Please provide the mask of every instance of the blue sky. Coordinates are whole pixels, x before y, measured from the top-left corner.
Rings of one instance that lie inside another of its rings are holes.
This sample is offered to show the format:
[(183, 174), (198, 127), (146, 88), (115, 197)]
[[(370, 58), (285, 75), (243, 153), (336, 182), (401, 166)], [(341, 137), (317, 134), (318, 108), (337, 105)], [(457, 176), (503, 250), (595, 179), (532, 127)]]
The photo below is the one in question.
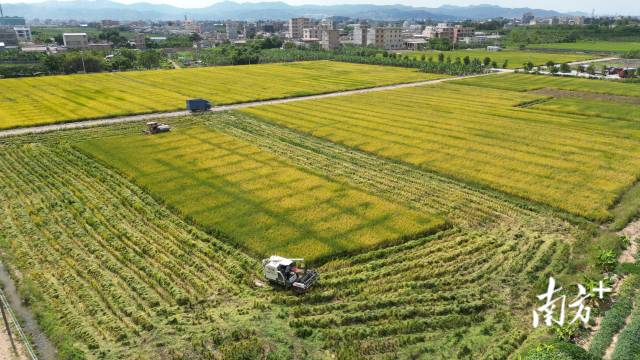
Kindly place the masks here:
[[(405, 5), (435, 7), (442, 5), (469, 5), (486, 3), (508, 7), (527, 7), (556, 10), (561, 11), (580, 11), (591, 13), (591, 9), (595, 9), (596, 14), (607, 14), (612, 15), (621, 14), (626, 15), (631, 14), (640, 15), (640, 1), (636, 0), (611, 0), (607, 1), (595, 0), (566, 0), (562, 1), (554, 0), (480, 0), (476, 2), (468, 0), (324, 0), (320, 1), (308, 0), (285, 0), (283, 1), (293, 5), (308, 4), (346, 4), (363, 3), (386, 4), (401, 4)], [(156, 3), (162, 3), (182, 7), (203, 7), (219, 1), (213, 0), (114, 0), (123, 3), (145, 2)], [(6, 3), (17, 2), (40, 2), (44, 0), (0, 0), (0, 2)], [(240, 2), (246, 2), (246, 0), (234, 0)], [(268, 0), (271, 1), (281, 1), (279, 0)]]

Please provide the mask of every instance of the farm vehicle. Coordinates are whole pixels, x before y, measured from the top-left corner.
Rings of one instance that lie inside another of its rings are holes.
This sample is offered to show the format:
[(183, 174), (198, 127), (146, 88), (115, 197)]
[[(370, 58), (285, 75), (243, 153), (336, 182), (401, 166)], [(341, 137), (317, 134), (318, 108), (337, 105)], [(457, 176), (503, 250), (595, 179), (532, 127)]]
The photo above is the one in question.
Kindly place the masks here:
[(147, 129), (143, 133), (151, 135), (171, 131), (171, 127), (168, 125), (163, 123), (153, 122), (148, 122), (147, 125)]
[(318, 272), (312, 269), (306, 269), (304, 265), (304, 259), (290, 259), (274, 255), (269, 258), (262, 261), (263, 266), (264, 276), (271, 284), (280, 286), (286, 289), (292, 289), (295, 293), (300, 294), (305, 293), (319, 278)]
[(198, 112), (204, 112), (210, 110), (212, 106), (210, 102), (206, 100), (202, 99), (188, 99), (186, 102), (186, 109), (193, 113)]

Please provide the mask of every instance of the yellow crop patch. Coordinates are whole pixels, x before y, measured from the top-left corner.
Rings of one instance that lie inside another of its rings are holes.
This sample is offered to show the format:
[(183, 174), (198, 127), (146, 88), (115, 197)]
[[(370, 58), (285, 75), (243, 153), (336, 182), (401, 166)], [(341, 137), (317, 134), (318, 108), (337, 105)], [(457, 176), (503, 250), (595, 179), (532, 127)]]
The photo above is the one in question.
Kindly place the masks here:
[(310, 62), (165, 70), (56, 76), (0, 80), (0, 129), (78, 120), (184, 109), (186, 98), (205, 98), (216, 104), (226, 104), (287, 97), (299, 96), (407, 82), (441, 78), (447, 76), (423, 73), (413, 69), (323, 61)]
[(302, 256), (312, 260), (372, 246), (402, 237), (426, 233), (443, 227), (445, 221), (440, 217), (415, 211), (334, 181), (329, 180), (287, 164), (272, 154), (228, 135), (201, 127), (193, 127), (158, 136), (124, 136), (80, 143), (79, 148), (122, 171), (181, 212), (209, 230), (222, 232), (257, 255), (264, 256), (274, 253), (286, 256)]
[[(608, 209), (620, 194), (640, 177), (640, 133), (636, 122), (599, 118), (587, 115), (556, 113), (518, 105), (547, 99), (543, 95), (450, 84), (434, 85), (284, 104), (248, 108), (241, 111), (320, 137), (381, 156), (396, 159), (467, 182), (480, 184), (590, 218), (604, 219), (609, 216)], [(518, 78), (499, 75), (461, 81), (466, 83), (510, 81)], [(603, 92), (606, 83), (590, 81)], [(551, 77), (537, 77), (546, 83), (552, 82)], [(612, 92), (620, 91), (618, 84), (612, 84)], [(564, 86), (579, 86), (560, 79)]]

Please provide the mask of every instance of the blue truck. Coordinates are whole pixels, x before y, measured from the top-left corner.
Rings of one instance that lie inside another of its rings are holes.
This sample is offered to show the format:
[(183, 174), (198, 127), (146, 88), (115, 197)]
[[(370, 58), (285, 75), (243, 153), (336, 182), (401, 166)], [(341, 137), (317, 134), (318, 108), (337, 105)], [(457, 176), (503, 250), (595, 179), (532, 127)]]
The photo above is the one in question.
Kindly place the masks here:
[(203, 112), (207, 111), (211, 109), (211, 104), (209, 101), (202, 99), (188, 99), (186, 102), (186, 106), (188, 111), (195, 112)]

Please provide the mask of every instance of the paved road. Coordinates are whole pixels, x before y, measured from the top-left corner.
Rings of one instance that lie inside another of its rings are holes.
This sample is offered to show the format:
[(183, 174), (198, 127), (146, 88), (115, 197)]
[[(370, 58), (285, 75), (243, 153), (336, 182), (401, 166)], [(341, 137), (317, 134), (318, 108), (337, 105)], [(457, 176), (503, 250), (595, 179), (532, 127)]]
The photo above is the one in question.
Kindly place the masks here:
[(598, 62), (605, 62), (618, 60), (621, 58), (615, 57), (609, 57), (607, 58), (600, 58), (582, 61), (572, 62), (569, 63), (569, 65), (577, 65), (588, 64)]
[[(176, 111), (170, 112), (145, 114), (83, 121), (19, 128), (0, 131), (0, 138), (14, 136), (48, 132), (62, 130), (83, 128), (138, 121), (150, 121), (167, 118), (186, 116), (192, 114), (188, 111)], [(324, 94), (306, 96), (271, 100), (267, 100), (219, 106), (213, 107), (209, 112), (217, 112), (235, 110), (250, 107), (293, 102), (333, 97), (367, 93), (371, 92), (441, 83), (447, 81), (458, 80), (462, 78), (467, 78), (491, 75), (491, 73), (460, 77), (455, 77), (393, 85), (381, 86), (363, 89), (343, 91)]]

